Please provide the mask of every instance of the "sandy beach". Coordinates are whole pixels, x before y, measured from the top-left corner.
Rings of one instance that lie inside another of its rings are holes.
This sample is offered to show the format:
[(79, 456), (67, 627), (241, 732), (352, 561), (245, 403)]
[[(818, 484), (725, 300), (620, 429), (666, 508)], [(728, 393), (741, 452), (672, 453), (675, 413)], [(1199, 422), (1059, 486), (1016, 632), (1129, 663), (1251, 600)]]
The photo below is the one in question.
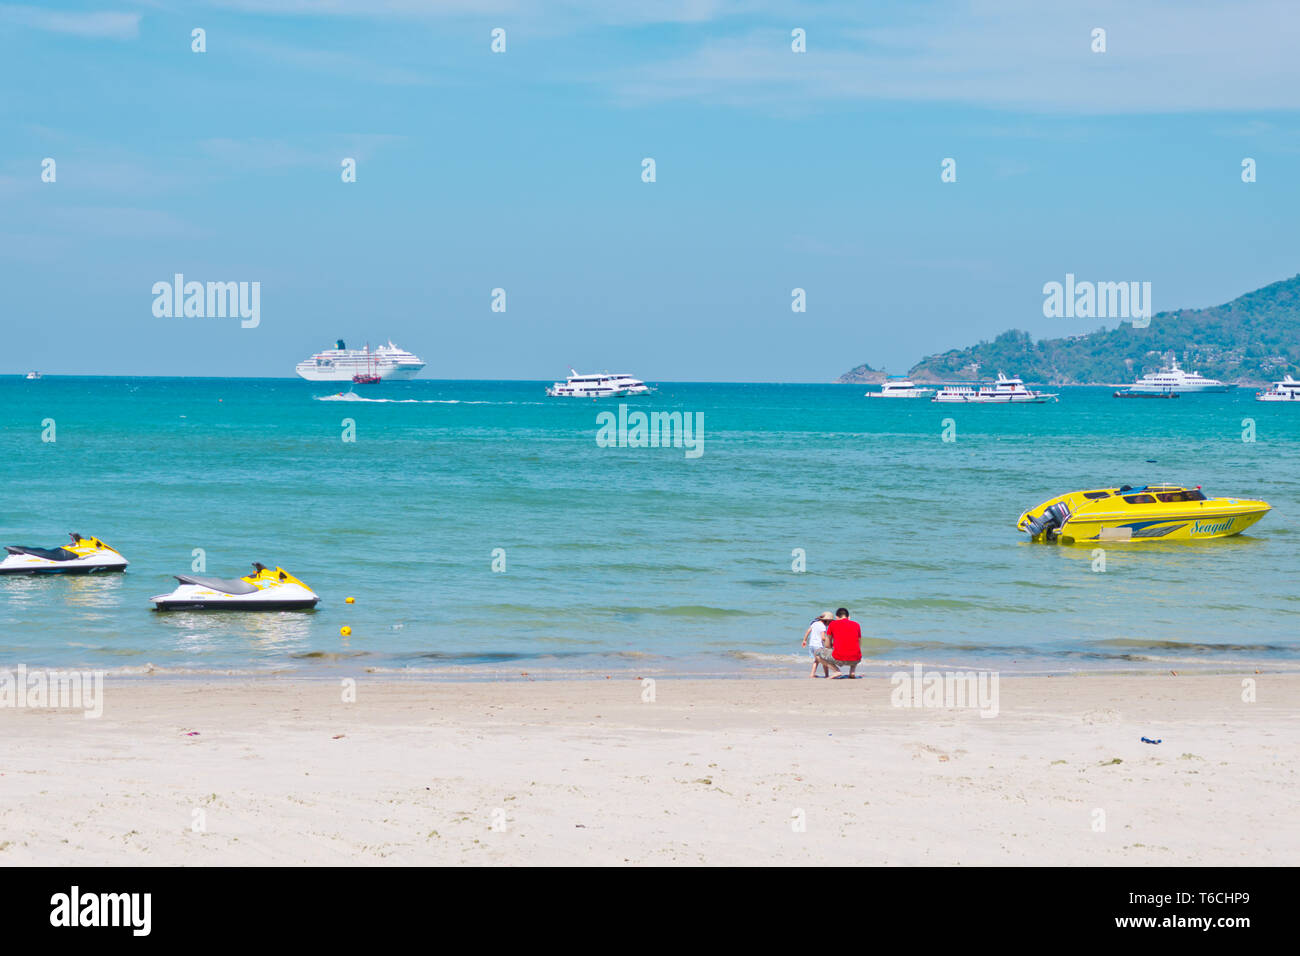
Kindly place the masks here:
[(427, 683), (357, 680), (355, 703), (345, 703), (339, 682), (302, 680), (108, 681), (101, 719), (66, 710), (0, 708), (0, 863), (12, 865), (507, 864), (845, 864), (1294, 865), (1300, 861), (1300, 818), (1294, 813), (1300, 746), (1300, 675), (1252, 675), (1258, 700), (1242, 701), (1244, 676), (1075, 676), (1002, 679), (998, 716), (983, 717), (974, 709), (893, 707), (889, 680), (657, 680), (651, 690), (636, 680)]

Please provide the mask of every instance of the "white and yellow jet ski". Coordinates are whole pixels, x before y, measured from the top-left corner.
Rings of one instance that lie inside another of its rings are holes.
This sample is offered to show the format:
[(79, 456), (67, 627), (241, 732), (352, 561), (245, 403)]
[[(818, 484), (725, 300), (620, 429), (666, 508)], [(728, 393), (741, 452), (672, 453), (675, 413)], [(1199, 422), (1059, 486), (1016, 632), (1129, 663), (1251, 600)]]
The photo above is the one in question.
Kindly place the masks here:
[(156, 610), (215, 610), (219, 609), (276, 611), (312, 609), (320, 598), (301, 581), (279, 567), (272, 570), (255, 561), (253, 573), (238, 579), (226, 579), (189, 575), (175, 575), (180, 584), (173, 592), (151, 598)]
[(22, 546), (5, 546), (7, 556), (0, 563), (0, 574), (24, 574), (47, 573), (82, 574), (101, 572), (122, 572), (129, 563), (121, 554), (95, 537), (88, 538), (74, 532), (70, 534), (72, 544), (48, 549)]

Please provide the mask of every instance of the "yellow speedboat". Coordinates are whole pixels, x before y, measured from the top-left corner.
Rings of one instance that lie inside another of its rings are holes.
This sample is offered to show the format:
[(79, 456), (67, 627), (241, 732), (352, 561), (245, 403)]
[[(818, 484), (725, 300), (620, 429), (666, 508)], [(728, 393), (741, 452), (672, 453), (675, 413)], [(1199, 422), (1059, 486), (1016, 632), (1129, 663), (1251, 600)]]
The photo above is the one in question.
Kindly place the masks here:
[(1241, 498), (1208, 498), (1198, 487), (1190, 489), (1175, 485), (1159, 484), (1136, 488), (1130, 486), (1073, 492), (1049, 500), (1021, 514), (1016, 525), (1035, 541), (1059, 541), (1065, 544), (1081, 544), (1102, 541), (1119, 542), (1204, 540), (1239, 534), (1262, 518), (1272, 508), (1267, 502)]

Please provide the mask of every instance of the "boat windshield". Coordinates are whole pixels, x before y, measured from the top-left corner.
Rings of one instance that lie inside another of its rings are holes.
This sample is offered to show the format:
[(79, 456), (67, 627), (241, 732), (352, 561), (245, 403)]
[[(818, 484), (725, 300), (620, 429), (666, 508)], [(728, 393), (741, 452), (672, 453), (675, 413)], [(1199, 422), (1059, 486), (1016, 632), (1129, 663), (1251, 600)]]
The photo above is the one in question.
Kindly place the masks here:
[(1138, 495), (1126, 496), (1124, 500), (1128, 503), (1133, 504), (1137, 504), (1154, 503), (1156, 499), (1151, 494), (1140, 494)]
[(1188, 490), (1184, 491), (1172, 492), (1158, 494), (1157, 497), (1161, 502), (1175, 502), (1198, 501), (1206, 500), (1204, 494), (1198, 490)]

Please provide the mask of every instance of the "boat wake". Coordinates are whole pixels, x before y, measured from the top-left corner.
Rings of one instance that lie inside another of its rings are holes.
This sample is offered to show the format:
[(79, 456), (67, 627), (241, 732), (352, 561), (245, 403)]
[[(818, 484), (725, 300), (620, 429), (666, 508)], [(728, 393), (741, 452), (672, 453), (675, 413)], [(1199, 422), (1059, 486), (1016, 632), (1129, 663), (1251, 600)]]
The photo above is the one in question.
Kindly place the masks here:
[(511, 405), (520, 404), (541, 405), (546, 403), (538, 402), (498, 402), (478, 400), (443, 399), (412, 399), (372, 398), (359, 395), (353, 392), (349, 392), (323, 396), (313, 396), (314, 400), (321, 401), (377, 403), (416, 404), (456, 404), (479, 405)]

